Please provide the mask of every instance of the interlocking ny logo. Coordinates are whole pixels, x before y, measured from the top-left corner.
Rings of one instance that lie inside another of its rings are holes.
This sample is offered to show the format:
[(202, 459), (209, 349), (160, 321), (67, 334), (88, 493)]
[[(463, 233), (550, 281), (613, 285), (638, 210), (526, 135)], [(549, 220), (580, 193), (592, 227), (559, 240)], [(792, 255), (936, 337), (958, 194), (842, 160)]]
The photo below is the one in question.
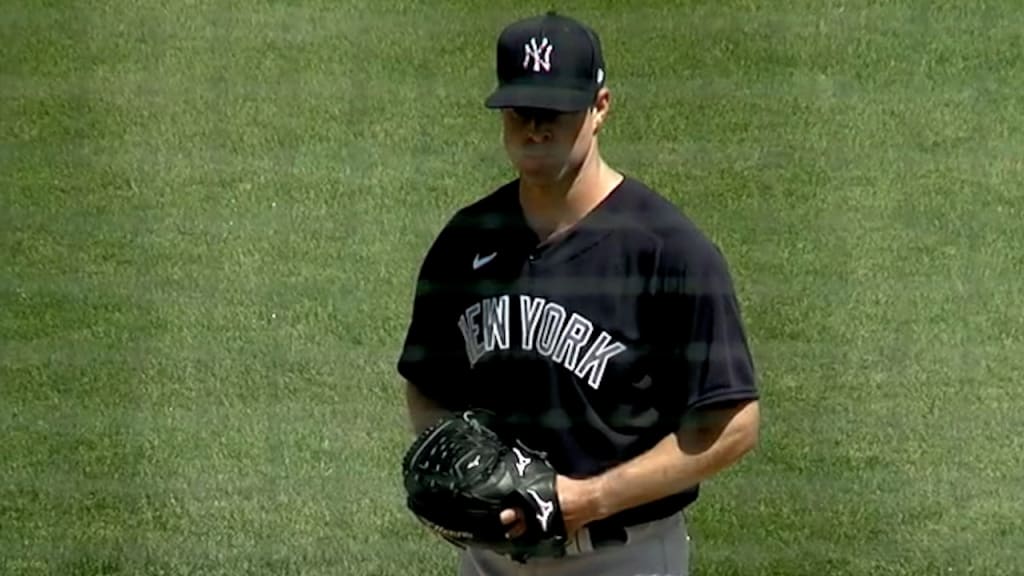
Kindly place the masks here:
[(553, 46), (551, 45), (546, 37), (542, 38), (541, 43), (537, 45), (537, 37), (532, 37), (529, 44), (524, 44), (525, 54), (523, 67), (529, 69), (531, 59), (533, 62), (533, 72), (539, 72), (543, 69), (545, 72), (551, 69), (550, 57)]

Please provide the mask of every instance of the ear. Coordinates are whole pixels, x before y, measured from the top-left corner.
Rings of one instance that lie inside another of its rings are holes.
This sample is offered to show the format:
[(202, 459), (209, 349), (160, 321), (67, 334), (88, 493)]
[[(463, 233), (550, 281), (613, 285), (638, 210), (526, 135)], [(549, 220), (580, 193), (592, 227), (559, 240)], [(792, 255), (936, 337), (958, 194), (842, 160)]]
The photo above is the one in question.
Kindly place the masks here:
[(610, 109), (611, 101), (611, 94), (609, 89), (605, 87), (599, 90), (594, 104), (592, 108), (594, 115), (594, 135), (598, 134), (607, 118)]

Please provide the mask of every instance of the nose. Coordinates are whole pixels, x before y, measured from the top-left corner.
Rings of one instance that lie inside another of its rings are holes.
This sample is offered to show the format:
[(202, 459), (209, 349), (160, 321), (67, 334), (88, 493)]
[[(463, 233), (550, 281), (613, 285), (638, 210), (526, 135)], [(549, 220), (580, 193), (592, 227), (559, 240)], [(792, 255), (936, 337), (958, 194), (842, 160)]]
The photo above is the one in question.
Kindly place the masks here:
[(538, 122), (537, 118), (532, 118), (526, 121), (525, 126), (526, 132), (529, 139), (536, 142), (544, 142), (550, 139), (550, 132), (546, 123)]

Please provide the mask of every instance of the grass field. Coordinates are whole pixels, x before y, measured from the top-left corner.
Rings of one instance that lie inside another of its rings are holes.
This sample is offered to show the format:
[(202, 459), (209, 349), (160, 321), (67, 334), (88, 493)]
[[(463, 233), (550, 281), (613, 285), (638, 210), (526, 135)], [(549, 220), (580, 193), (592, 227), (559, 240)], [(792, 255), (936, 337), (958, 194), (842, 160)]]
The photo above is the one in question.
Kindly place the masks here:
[[(410, 438), (394, 364), (405, 329), (418, 260), (449, 214), (511, 176), (500, 146), (498, 121), (481, 103), (491, 86), (494, 38), (505, 22), (549, 7), (536, 1), (440, 2), (7, 1), (0, 13), (0, 563), (3, 575), (454, 575), (452, 550), (414, 524), (402, 506), (397, 460)], [(742, 464), (710, 482), (690, 513), (696, 575), (836, 575), (1024, 574), (1024, 312), (1024, 13), (1017, 2), (902, 1), (648, 2), (632, 7), (607, 0), (572, 3), (572, 13), (595, 25), (604, 41), (615, 108), (601, 147), (611, 163), (669, 195), (725, 249), (735, 275), (763, 383), (762, 445)]]

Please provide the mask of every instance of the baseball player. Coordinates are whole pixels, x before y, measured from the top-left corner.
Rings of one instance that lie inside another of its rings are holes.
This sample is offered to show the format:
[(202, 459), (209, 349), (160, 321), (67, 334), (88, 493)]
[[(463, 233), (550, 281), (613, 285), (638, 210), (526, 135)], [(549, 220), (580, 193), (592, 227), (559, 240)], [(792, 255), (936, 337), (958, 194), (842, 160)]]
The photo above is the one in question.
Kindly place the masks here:
[[(486, 550), (466, 549), (459, 554), (462, 576), (688, 574), (690, 550), (684, 511), (697, 497), (700, 483), (738, 461), (758, 443), (759, 409), (755, 371), (725, 255), (676, 206), (636, 178), (612, 168), (600, 155), (597, 138), (609, 115), (611, 94), (599, 37), (590, 27), (569, 17), (551, 12), (509, 24), (497, 41), (497, 87), (485, 104), (500, 111), (505, 149), (518, 176), (454, 213), (433, 242), (420, 267), (411, 320), (397, 367), (406, 383), (408, 414), (417, 432), (450, 411), (474, 406), (494, 411), (525, 443), (544, 452), (557, 472), (558, 501), (570, 542), (569, 554), (560, 558), (538, 558), (521, 565)], [(523, 511), (510, 509), (501, 513), (511, 539), (523, 532)]]

